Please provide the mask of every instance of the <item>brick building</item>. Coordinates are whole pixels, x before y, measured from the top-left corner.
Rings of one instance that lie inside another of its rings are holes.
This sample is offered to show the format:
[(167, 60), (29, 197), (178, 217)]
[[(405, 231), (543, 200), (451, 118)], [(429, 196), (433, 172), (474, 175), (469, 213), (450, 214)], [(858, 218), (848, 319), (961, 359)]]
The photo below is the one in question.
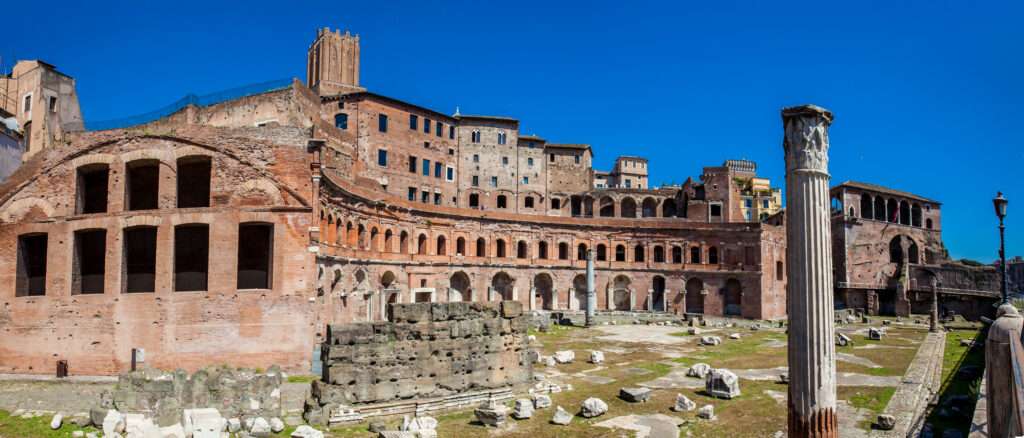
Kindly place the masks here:
[(142, 125), (95, 132), (64, 132), (34, 153), (0, 188), (0, 319), (5, 335), (0, 340), (0, 372), (50, 373), (57, 359), (67, 359), (74, 374), (115, 373), (128, 367), (131, 348), (144, 348), (151, 366), (195, 368), (209, 363), (305, 368), (326, 324), (383, 320), (388, 303), (517, 300), (530, 310), (578, 310), (583, 306), (585, 257), (589, 249), (595, 253), (599, 309), (686, 313), (772, 319), (785, 317), (784, 230), (778, 220), (751, 220), (742, 203), (755, 173), (747, 166), (708, 167), (681, 187), (648, 188), (646, 160), (624, 156), (617, 161), (614, 186), (595, 188), (592, 147), (519, 134), (519, 121), (507, 117), (447, 114), (368, 91), (359, 85), (359, 37), (321, 29), (308, 52), (307, 82), (204, 106), (190, 105), (167, 117)]

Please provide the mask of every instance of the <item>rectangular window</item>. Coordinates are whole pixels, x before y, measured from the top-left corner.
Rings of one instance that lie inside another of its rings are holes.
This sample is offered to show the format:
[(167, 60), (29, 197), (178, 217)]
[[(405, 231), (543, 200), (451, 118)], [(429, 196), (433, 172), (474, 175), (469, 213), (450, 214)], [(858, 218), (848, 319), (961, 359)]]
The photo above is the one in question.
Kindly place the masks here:
[(502, 145), (506, 144), (507, 136), (508, 135), (504, 132), (499, 132), (498, 135), (498, 145)]
[(430, 194), (427, 190), (423, 190), (421, 193), (421, 202), (424, 203), (429, 203), (430, 198)]
[(551, 153), (553, 154), (549, 154), (549, 161), (551, 162), (555, 162), (555, 154)]
[(441, 203), (442, 195), (439, 193), (435, 193), (434, 196), (434, 204), (437, 205), (441, 205)]
[(414, 187), (409, 187), (408, 190), (408, 194), (407, 199), (410, 201), (415, 201), (416, 199), (417, 189)]
[(534, 208), (534, 198), (531, 196), (527, 196), (524, 202), (524, 206), (527, 208)]
[(388, 116), (385, 114), (379, 114), (378, 121), (378, 126), (379, 132), (387, 132), (388, 126)]
[(508, 165), (509, 161), (508, 157), (502, 157), (502, 165)]
[(378, 152), (378, 165), (382, 167), (387, 167), (388, 159), (388, 151), (384, 149), (379, 149)]
[(57, 97), (53, 96), (52, 95), (49, 99), (49, 112), (52, 113), (56, 113), (57, 111)]
[(237, 289), (271, 289), (271, 282), (273, 251), (273, 225), (265, 223), (243, 223), (239, 225), (238, 246)]
[(631, 188), (631, 180), (627, 179), (626, 181), (625, 179), (625, 187), (627, 188)]
[(443, 125), (441, 122), (437, 122), (435, 128), (435, 133), (437, 137), (443, 137)]
[(45, 233), (19, 236), (17, 243), (17, 270), (15, 284), (16, 296), (45, 296), (48, 237)]
[(423, 145), (425, 149), (429, 149), (430, 147), (430, 142), (424, 142)]
[(474, 154), (473, 157), (473, 162), (475, 163), (479, 163), (479, 156), (478, 154)]
[(534, 161), (533, 158), (528, 158), (527, 161), (528, 166), (531, 167), (534, 165)]
[(454, 168), (453, 168), (449, 166), (449, 167), (446, 168), (446, 180), (449, 181), (453, 181), (454, 179)]
[(76, 195), (77, 201), (77, 213), (81, 214), (102, 213), (107, 211), (109, 167), (105, 164), (95, 164), (80, 167), (77, 171), (77, 191)]
[(414, 173), (417, 171), (417, 157), (413, 156), (409, 156), (409, 172)]
[(448, 155), (453, 156), (454, 156), (455, 152), (453, 148), (449, 148), (448, 151)]
[(425, 177), (430, 175), (431, 162), (427, 159), (423, 159), (422, 162), (422, 173)]
[(575, 165), (576, 164), (580, 164), (581, 160), (579, 155), (575, 155), (574, 158)]
[(211, 169), (211, 158), (201, 156), (194, 156), (192, 157), (183, 157), (177, 160), (177, 202), (179, 208), (187, 208), (210, 207)]
[(471, 134), (471, 141), (474, 143), (478, 143), (480, 142), (481, 134), (479, 131), (473, 131)]
[(710, 207), (710, 215), (713, 217), (720, 217), (722, 214), (722, 206), (719, 204), (711, 204)]
[(442, 176), (443, 170), (444, 168), (443, 163), (437, 162), (435, 162), (434, 169), (434, 177), (439, 178), (443, 177)]
[(551, 208), (555, 210), (559, 210), (560, 208), (560, 199), (555, 198), (557, 199), (551, 199)]
[(497, 187), (498, 183), (498, 177), (496, 176), (492, 176), (491, 179), (491, 187)]
[(529, 178), (526, 176), (525, 175), (522, 179), (522, 184), (529, 184)]
[(430, 134), (431, 120), (427, 118), (424, 118), (423, 131), (425, 133)]
[(158, 208), (159, 190), (159, 162), (155, 160), (139, 160), (127, 164), (125, 184), (126, 184), (125, 197), (125, 203), (128, 210), (149, 210)]
[(205, 224), (187, 224), (174, 227), (174, 274), (173, 287), (174, 291), (203, 291), (207, 290), (209, 251), (209, 226)]
[(744, 204), (745, 208), (752, 208), (752, 203), (753, 203), (752, 199), (746, 198), (748, 199), (744, 199)]
[(762, 199), (762, 208), (766, 209), (769, 208), (769, 201), (768, 199), (764, 199), (763, 201)]
[(102, 294), (104, 290), (106, 247), (106, 230), (100, 229), (96, 230), (79, 230), (74, 233), (74, 248), (72, 272), (72, 294)]
[(334, 121), (336, 128), (343, 130), (347, 130), (348, 126), (348, 115), (344, 113), (339, 113), (335, 115)]
[(128, 293), (147, 292), (155, 292), (155, 276), (157, 241), (157, 228), (148, 226), (124, 229), (123, 253), (124, 279), (124, 292)]
[(455, 137), (455, 127), (453, 126), (449, 126), (449, 137), (450, 139), (454, 139)]
[(31, 100), (32, 96), (31, 94), (27, 94), (24, 99), (24, 103), (23, 107), (24, 109), (24, 113), (26, 113), (26, 115), (31, 112), (31, 106), (32, 102)]
[(409, 128), (413, 130), (419, 129), (418, 128), (418, 116), (414, 114), (410, 114), (409, 119)]
[(472, 178), (472, 186), (474, 187), (478, 187), (479, 185), (479, 176), (477, 175), (473, 175)]

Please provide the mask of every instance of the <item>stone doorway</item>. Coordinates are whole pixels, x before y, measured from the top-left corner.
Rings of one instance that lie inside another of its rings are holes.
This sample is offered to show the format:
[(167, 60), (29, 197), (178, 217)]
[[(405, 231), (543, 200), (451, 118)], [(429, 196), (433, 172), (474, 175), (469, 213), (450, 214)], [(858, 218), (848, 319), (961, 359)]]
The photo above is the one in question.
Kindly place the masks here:
[(665, 278), (661, 276), (655, 276), (653, 280), (653, 290), (651, 298), (653, 301), (651, 307), (652, 310), (656, 312), (663, 312), (666, 310), (665, 301)]
[(692, 278), (686, 282), (685, 305), (685, 312), (693, 314), (704, 314), (704, 295), (703, 293), (704, 285), (701, 279)]

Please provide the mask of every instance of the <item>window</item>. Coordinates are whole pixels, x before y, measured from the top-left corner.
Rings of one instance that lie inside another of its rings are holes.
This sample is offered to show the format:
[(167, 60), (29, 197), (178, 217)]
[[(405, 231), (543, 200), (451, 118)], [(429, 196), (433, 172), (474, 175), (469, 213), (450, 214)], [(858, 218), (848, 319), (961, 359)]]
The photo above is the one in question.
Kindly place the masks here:
[(598, 244), (596, 250), (596, 256), (595, 256), (597, 261), (606, 261), (607, 259), (607, 249), (606, 245), (602, 244)]
[(506, 245), (504, 240), (499, 238), (496, 242), (496, 257), (506, 257)]
[(423, 146), (425, 149), (429, 149), (430, 147), (430, 142), (426, 142), (426, 140), (423, 144)]
[(72, 294), (102, 294), (104, 290), (106, 243), (106, 230), (98, 229), (94, 230), (79, 230), (74, 233), (74, 249), (72, 271)]
[(24, 97), (23, 111), (26, 115), (27, 116), (29, 115), (31, 111), (32, 100), (32, 94), (30, 93)]
[(379, 114), (378, 121), (378, 128), (379, 132), (387, 132), (388, 124), (388, 116), (385, 114)]
[(508, 165), (509, 162), (508, 157), (504, 156), (502, 158), (502, 165)]
[(718, 251), (716, 247), (711, 247), (708, 251), (708, 263), (711, 264), (717, 264), (719, 263), (718, 256)]
[(449, 139), (454, 139), (455, 137), (455, 127), (453, 126), (449, 126)]
[(434, 203), (435, 205), (439, 205), (441, 204), (442, 196), (440, 193), (434, 193)]
[(507, 139), (507, 135), (504, 131), (500, 131), (497, 136), (499, 145), (503, 145), (506, 144)]
[(454, 156), (455, 152), (456, 151), (452, 148), (449, 148), (448, 151), (448, 155), (453, 156)]
[(334, 118), (334, 123), (336, 128), (344, 130), (347, 130), (348, 126), (348, 115), (344, 113), (337, 113)]
[(542, 241), (538, 243), (538, 258), (541, 259), (547, 259), (547, 242), (543, 241)]
[(695, 264), (701, 263), (701, 249), (698, 247), (692, 247), (690, 250), (690, 263)]
[(769, 200), (767, 199), (763, 199), (762, 202), (762, 208), (765, 209), (769, 208)]
[(653, 262), (658, 263), (664, 263), (665, 259), (664, 248), (661, 246), (655, 246), (653, 249)]
[(94, 164), (80, 167), (77, 171), (77, 213), (81, 214), (102, 213), (107, 211), (108, 182), (109, 174), (109, 167), (105, 164)]
[(418, 116), (414, 114), (410, 114), (409, 119), (409, 129), (414, 130), (418, 129)]
[(744, 200), (744, 204), (745, 208), (752, 208), (752, 199), (748, 198), (747, 198), (745, 199)]
[(450, 166), (449, 165), (446, 169), (446, 180), (450, 182), (455, 180), (454, 179), (454, 168)]
[(475, 143), (479, 143), (480, 141), (480, 131), (477, 130), (473, 130), (471, 134), (471, 142)]
[(423, 132), (429, 134), (430, 132), (431, 120), (426, 118), (424, 118)]
[(417, 171), (417, 157), (413, 156), (409, 156), (409, 172), (414, 173)]
[(478, 187), (479, 185), (479, 176), (475, 175), (472, 176), (472, 181), (471, 185), (475, 187)]
[(52, 113), (56, 113), (57, 111), (57, 97), (53, 96), (49, 97), (49, 112)]
[(525, 196), (524, 204), (526, 208), (530, 208), (530, 209), (534, 208), (534, 198), (531, 196), (527, 196), (526, 198)]
[(423, 190), (421, 193), (421, 202), (424, 203), (429, 203), (430, 199), (430, 194), (427, 190)]
[(243, 223), (239, 225), (238, 246), (237, 289), (271, 289), (272, 262), (273, 256), (273, 225), (265, 223)]
[(491, 177), (491, 181), (490, 183), (491, 187), (497, 187), (498, 183), (498, 179), (497, 176), (493, 176)]
[(782, 261), (777, 261), (776, 264), (776, 279), (781, 281), (784, 277), (784, 266)]
[(683, 259), (682, 248), (678, 246), (672, 246), (672, 263), (679, 264), (683, 263)]
[(582, 243), (578, 245), (577, 258), (577, 260), (586, 260), (587, 256), (587, 251), (588, 249), (586, 244)]
[(157, 227), (143, 226), (125, 229), (123, 234), (124, 238), (123, 245), (123, 264), (125, 270), (124, 279), (124, 292), (128, 293), (149, 292), (155, 292), (155, 282), (157, 239)]
[(575, 155), (574, 158), (575, 165), (576, 164), (580, 164), (581, 160), (579, 155)]
[(715, 217), (720, 217), (722, 214), (722, 208), (721, 204), (711, 204), (710, 207), (710, 216)]
[(555, 153), (554, 155), (553, 153), (549, 155), (549, 161), (551, 162), (555, 162)]
[(564, 260), (568, 259), (568, 254), (569, 248), (567, 243), (564, 242), (560, 242), (558, 248), (558, 257), (560, 260)]
[(479, 156), (478, 154), (474, 154), (473, 157), (473, 162), (475, 163), (479, 163)]
[(125, 184), (126, 184), (125, 197), (125, 204), (128, 210), (149, 210), (158, 208), (159, 190), (159, 162), (155, 160), (138, 160), (127, 164)]
[(388, 151), (384, 149), (379, 149), (378, 152), (378, 165), (382, 167), (387, 167), (388, 157)]
[(177, 161), (177, 198), (178, 208), (189, 208), (210, 207), (211, 167), (211, 158), (204, 156), (181, 157)]
[(534, 161), (533, 158), (528, 158), (527, 160), (527, 164), (530, 168), (531, 167), (534, 165)]
[(641, 245), (636, 245), (634, 249), (634, 261), (637, 262), (644, 262), (645, 260), (645, 248)]
[(17, 267), (15, 285), (16, 296), (40, 296), (45, 295), (46, 279), (48, 235), (44, 233), (18, 236), (17, 245)]
[(505, 195), (498, 195), (497, 198), (496, 203), (496, 207), (500, 209), (504, 209), (507, 208), (507, 196)]
[(443, 125), (441, 122), (437, 122), (435, 128), (435, 133), (437, 137), (443, 137)]
[(415, 201), (416, 199), (417, 189), (414, 187), (410, 187), (408, 188), (408, 192), (407, 199), (410, 201)]
[(551, 208), (555, 210), (561, 209), (560, 208), (560, 199), (559, 199), (556, 198), (551, 200)]
[(437, 162), (435, 162), (434, 171), (434, 176), (437, 178), (441, 178), (443, 173), (443, 169), (444, 169), (443, 163)]
[(425, 176), (430, 176), (430, 171), (431, 165), (430, 167), (431, 162), (427, 159), (423, 159), (422, 162), (422, 174)]
[(479, 195), (475, 193), (473, 193), (469, 195), (469, 207), (474, 208), (478, 208), (479, 206)]
[(528, 252), (528, 244), (524, 241), (520, 240), (517, 244), (517, 258), (524, 259), (529, 257)]
[(209, 227), (205, 224), (176, 225), (174, 232), (174, 291), (202, 291), (207, 290), (207, 283), (209, 248)]
[(524, 176), (522, 179), (522, 184), (527, 185), (525, 184), (529, 184), (529, 178), (528, 176)]

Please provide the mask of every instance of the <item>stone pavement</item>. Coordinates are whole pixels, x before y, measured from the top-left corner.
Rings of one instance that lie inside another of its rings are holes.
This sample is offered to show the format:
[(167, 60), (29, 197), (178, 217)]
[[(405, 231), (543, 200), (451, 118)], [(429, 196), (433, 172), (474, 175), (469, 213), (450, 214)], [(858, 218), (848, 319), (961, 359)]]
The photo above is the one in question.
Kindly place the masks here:
[(928, 403), (941, 385), (942, 362), (944, 352), (946, 332), (930, 332), (920, 346), (916, 355), (883, 413), (894, 416), (896, 420), (896, 425), (894, 429), (888, 431), (872, 430), (869, 436), (890, 438), (909, 436), (916, 436), (923, 424), (923, 417), (926, 412)]

